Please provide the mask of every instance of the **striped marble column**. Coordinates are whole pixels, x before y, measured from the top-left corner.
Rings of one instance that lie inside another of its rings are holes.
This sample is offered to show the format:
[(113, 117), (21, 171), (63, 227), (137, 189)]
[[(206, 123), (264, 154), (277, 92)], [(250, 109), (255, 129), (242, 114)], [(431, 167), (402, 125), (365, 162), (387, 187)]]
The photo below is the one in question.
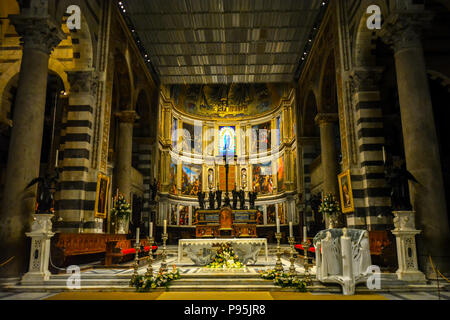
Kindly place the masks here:
[(93, 117), (95, 102), (97, 82), (93, 70), (68, 71), (68, 79), (71, 86), (67, 111), (67, 119), (64, 125), (64, 134), (62, 138), (60, 152), (61, 166), (60, 186), (56, 208), (63, 220), (54, 225), (57, 230), (68, 233), (78, 233), (83, 232), (90, 233), (101, 232), (103, 220), (94, 217), (97, 175), (96, 171), (90, 168), (90, 159), (92, 151), (92, 137)]
[(386, 183), (384, 172), (383, 154), (382, 149), (385, 142), (383, 124), (383, 116), (380, 103), (380, 94), (378, 88), (378, 84), (383, 70), (379, 68), (364, 68), (360, 67), (353, 70), (352, 75), (352, 83), (354, 91), (353, 100), (356, 112), (355, 117), (356, 124), (357, 146), (359, 152), (360, 170), (351, 170), (352, 187), (353, 191), (355, 210), (353, 214), (348, 215), (348, 226), (360, 228), (366, 228), (369, 230), (384, 230), (392, 225), (392, 220), (389, 216), (390, 210), (390, 191)]

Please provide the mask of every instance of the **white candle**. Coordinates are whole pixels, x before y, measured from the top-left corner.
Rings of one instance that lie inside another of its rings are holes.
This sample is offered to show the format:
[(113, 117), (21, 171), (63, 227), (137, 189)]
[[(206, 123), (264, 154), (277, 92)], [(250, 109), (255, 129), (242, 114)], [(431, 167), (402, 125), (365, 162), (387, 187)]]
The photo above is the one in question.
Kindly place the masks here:
[(151, 238), (153, 235), (153, 222), (150, 222), (149, 227), (149, 237)]
[(289, 223), (289, 231), (290, 237), (293, 237), (293, 224), (291, 220)]
[(305, 225), (303, 228), (303, 239), (305, 243), (307, 240), (307, 228)]
[(163, 226), (163, 233), (166, 234), (167, 228), (167, 221), (165, 218)]
[(59, 150), (56, 150), (56, 154), (55, 167), (56, 169), (58, 166), (58, 160), (59, 154)]
[(278, 217), (277, 216), (276, 223), (276, 227), (277, 233), (280, 233), (280, 221)]
[(385, 148), (386, 147), (382, 146), (383, 159), (383, 163), (386, 163), (386, 157)]
[(138, 228), (140, 227), (136, 228), (136, 243), (139, 244), (139, 240), (140, 228)]

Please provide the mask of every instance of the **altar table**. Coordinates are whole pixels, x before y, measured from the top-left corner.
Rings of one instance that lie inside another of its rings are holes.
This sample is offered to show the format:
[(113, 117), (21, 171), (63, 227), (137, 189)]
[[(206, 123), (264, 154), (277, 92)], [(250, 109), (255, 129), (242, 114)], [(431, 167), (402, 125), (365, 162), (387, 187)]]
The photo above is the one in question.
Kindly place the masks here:
[(268, 247), (266, 238), (210, 238), (206, 239), (180, 239), (178, 243), (178, 263), (180, 263), (185, 250), (190, 259), (195, 263), (199, 265), (205, 265), (209, 263), (215, 254), (214, 250), (211, 250), (213, 245), (225, 243), (231, 243), (233, 249), (243, 264), (247, 264), (250, 260), (255, 264), (259, 252), (262, 246), (264, 245), (266, 262), (268, 262)]

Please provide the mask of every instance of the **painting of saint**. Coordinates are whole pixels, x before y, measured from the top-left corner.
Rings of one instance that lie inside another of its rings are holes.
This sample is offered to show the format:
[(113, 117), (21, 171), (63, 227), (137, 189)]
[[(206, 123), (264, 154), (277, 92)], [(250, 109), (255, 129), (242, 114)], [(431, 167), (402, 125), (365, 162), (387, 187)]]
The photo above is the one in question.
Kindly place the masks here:
[(102, 218), (106, 218), (107, 204), (108, 195), (109, 187), (109, 177), (100, 174), (98, 175), (97, 186), (96, 200), (95, 207), (95, 217)]
[(177, 167), (178, 167), (176, 162), (172, 162), (169, 169), (169, 192), (173, 194), (177, 194)]
[(236, 151), (236, 136), (235, 127), (219, 127), (219, 149), (220, 155), (228, 154), (231, 155), (235, 153)]
[(194, 164), (183, 164), (182, 169), (181, 186), (183, 195), (196, 196), (198, 192), (202, 190), (202, 166)]
[(272, 193), (273, 191), (272, 165), (270, 162), (263, 164), (253, 165), (253, 190), (259, 193), (265, 194)]
[(278, 190), (283, 191), (285, 190), (284, 177), (284, 158), (281, 156), (282, 157), (278, 158), (277, 165), (277, 176)]
[(265, 152), (271, 149), (271, 124), (272, 123), (269, 122), (257, 125), (256, 125), (252, 127), (252, 152), (255, 153), (260, 153)]
[(194, 128), (193, 124), (183, 123), (183, 144), (182, 144), (184, 153), (185, 152), (192, 153), (194, 148)]
[(272, 204), (267, 206), (267, 224), (275, 224), (276, 222), (276, 209), (274, 204)]
[(349, 169), (338, 176), (340, 195), (341, 208), (343, 213), (347, 213), (355, 211), (354, 210), (354, 206), (352, 190), (351, 183), (350, 173)]

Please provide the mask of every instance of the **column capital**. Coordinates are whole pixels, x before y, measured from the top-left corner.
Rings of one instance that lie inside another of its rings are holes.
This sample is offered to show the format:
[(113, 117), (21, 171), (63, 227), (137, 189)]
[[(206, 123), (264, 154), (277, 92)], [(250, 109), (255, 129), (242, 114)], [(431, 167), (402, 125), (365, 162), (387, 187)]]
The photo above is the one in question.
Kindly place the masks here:
[(16, 31), (21, 37), (21, 42), (24, 49), (32, 49), (41, 51), (49, 55), (52, 51), (66, 36), (59, 25), (49, 16), (44, 16), (10, 15), (9, 17), (11, 22), (15, 27)]
[(90, 94), (94, 96), (96, 95), (98, 84), (98, 77), (94, 70), (75, 70), (67, 71), (68, 79), (70, 86), (70, 93), (79, 93)]
[(337, 122), (339, 118), (337, 113), (320, 113), (315, 117), (315, 121), (318, 125), (332, 123)]
[(139, 117), (136, 112), (137, 111), (131, 110), (124, 110), (115, 114), (119, 119), (121, 123), (134, 123), (137, 119), (138, 121)]
[(395, 53), (405, 49), (421, 47), (422, 46), (421, 37), (422, 30), (427, 27), (433, 18), (433, 14), (427, 11), (412, 11), (410, 12), (395, 12), (387, 18), (380, 33), (381, 38), (384, 42), (392, 47)]
[(350, 73), (350, 79), (353, 92), (370, 91), (379, 91), (379, 84), (381, 80), (383, 71), (384, 71), (384, 67), (355, 67)]

